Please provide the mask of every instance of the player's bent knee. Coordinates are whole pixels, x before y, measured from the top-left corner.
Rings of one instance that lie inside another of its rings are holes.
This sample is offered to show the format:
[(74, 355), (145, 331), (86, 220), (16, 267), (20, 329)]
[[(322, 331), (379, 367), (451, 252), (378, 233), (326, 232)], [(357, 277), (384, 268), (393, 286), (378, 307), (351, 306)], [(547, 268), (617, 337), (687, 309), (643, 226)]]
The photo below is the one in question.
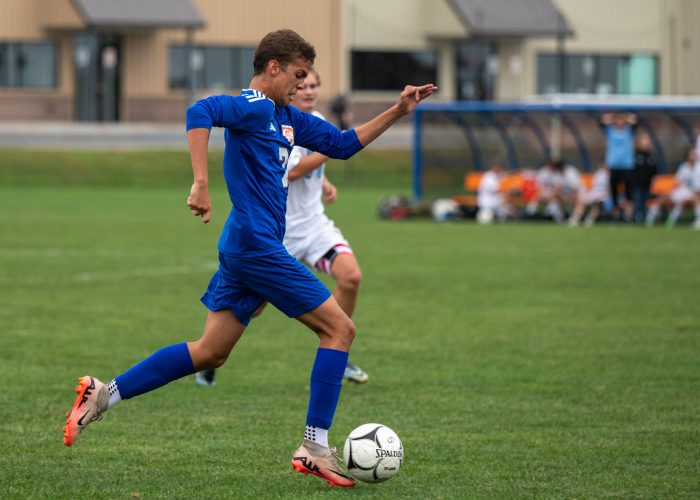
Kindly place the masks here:
[(226, 361), (228, 357), (228, 354), (224, 355), (221, 354), (211, 353), (211, 355), (200, 360), (201, 365), (202, 363), (201, 369), (212, 369), (221, 367)]
[[(356, 328), (353, 322), (349, 318), (345, 318), (345, 320), (335, 325), (324, 332), (326, 337), (335, 348), (343, 350), (349, 350), (355, 337), (356, 332)], [(319, 332), (320, 337), (323, 338), (323, 334)]]
[(226, 362), (230, 352), (225, 352), (213, 349), (209, 349), (199, 345), (195, 344), (191, 350), (191, 354), (194, 365), (197, 370), (211, 369), (218, 368)]
[(210, 369), (214, 368), (218, 368), (222, 366), (227, 360), (228, 358), (228, 354), (224, 355), (215, 355), (209, 358), (209, 364), (208, 368)]
[(356, 327), (353, 321), (348, 318), (348, 320), (344, 326), (338, 330), (340, 334), (339, 336), (340, 340), (344, 342), (349, 347), (354, 340), (356, 333)]
[(338, 277), (337, 281), (337, 285), (343, 289), (352, 290), (359, 290), (362, 278), (362, 275), (359, 269), (356, 269)]

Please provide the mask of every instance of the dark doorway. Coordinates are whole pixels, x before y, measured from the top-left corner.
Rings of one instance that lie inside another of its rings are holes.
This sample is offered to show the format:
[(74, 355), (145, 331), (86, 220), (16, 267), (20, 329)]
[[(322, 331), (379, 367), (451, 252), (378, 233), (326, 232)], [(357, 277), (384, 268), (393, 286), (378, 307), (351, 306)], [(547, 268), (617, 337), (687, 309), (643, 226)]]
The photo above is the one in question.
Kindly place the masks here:
[(89, 121), (110, 122), (119, 120), (121, 51), (119, 37), (114, 35), (84, 33), (76, 35), (74, 45), (75, 81), (75, 94), (76, 116), (79, 121)]
[(457, 94), (458, 100), (471, 100), (476, 101), (493, 100), (497, 73), (497, 60), (494, 48), (490, 43), (477, 39), (473, 39), (458, 43), (456, 53)]

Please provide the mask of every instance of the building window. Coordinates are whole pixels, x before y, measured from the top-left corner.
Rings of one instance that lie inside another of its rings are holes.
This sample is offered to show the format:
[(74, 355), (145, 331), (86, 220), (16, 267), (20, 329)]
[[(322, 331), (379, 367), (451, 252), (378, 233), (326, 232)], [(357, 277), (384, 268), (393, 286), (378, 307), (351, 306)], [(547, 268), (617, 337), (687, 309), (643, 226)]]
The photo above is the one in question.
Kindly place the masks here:
[(561, 79), (563, 78), (563, 93), (609, 94), (658, 95), (658, 57), (647, 54), (615, 55), (577, 54), (568, 54), (564, 55), (564, 74), (560, 73), (560, 56), (556, 54), (539, 54), (537, 67), (538, 79), (537, 87), (540, 94), (561, 93)]
[(56, 66), (56, 46), (52, 43), (0, 43), (0, 88), (53, 88), (57, 87)]
[(352, 90), (400, 90), (407, 84), (421, 84), (427, 82), (435, 82), (437, 78), (437, 55), (434, 51), (404, 52), (352, 51), (351, 56)]
[(184, 45), (172, 45), (169, 49), (169, 89), (188, 89), (188, 69), (191, 69), (194, 80), (194, 89), (241, 89), (247, 87), (252, 76), (255, 47), (211, 46), (194, 46), (190, 57), (188, 47)]

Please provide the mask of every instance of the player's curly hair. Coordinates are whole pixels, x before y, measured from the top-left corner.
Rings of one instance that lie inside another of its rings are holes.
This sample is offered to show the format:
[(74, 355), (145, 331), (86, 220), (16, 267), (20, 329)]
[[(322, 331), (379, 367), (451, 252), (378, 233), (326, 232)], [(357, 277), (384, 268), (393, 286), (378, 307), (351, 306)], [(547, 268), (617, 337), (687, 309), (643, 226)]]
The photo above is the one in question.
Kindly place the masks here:
[(267, 63), (271, 60), (278, 60), (283, 69), (289, 64), (299, 59), (304, 59), (313, 65), (316, 54), (314, 47), (293, 30), (289, 29), (284, 29), (268, 33), (259, 43), (256, 49), (253, 63), (255, 75), (262, 74)]

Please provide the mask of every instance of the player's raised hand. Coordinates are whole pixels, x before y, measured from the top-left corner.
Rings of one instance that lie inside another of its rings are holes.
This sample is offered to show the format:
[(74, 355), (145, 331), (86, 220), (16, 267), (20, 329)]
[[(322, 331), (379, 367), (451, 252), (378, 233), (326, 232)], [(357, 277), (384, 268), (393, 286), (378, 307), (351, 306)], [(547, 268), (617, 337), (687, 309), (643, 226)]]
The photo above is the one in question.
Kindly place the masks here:
[(433, 84), (427, 84), (418, 87), (409, 85), (407, 85), (401, 94), (397, 104), (401, 112), (405, 114), (412, 112), (419, 103), (431, 95), (439, 88)]
[(354, 129), (358, 139), (363, 146), (367, 146), (375, 139), (395, 123), (403, 116), (413, 111), (420, 102), (428, 97), (439, 88), (433, 84), (427, 84), (420, 86), (415, 86), (407, 85), (401, 94), (397, 102), (388, 109), (373, 118), (369, 121), (359, 126)]
[(203, 223), (209, 223), (211, 216), (211, 199), (207, 187), (197, 183), (193, 183), (190, 194), (187, 200), (187, 204), (190, 210), (193, 215), (201, 217)]

